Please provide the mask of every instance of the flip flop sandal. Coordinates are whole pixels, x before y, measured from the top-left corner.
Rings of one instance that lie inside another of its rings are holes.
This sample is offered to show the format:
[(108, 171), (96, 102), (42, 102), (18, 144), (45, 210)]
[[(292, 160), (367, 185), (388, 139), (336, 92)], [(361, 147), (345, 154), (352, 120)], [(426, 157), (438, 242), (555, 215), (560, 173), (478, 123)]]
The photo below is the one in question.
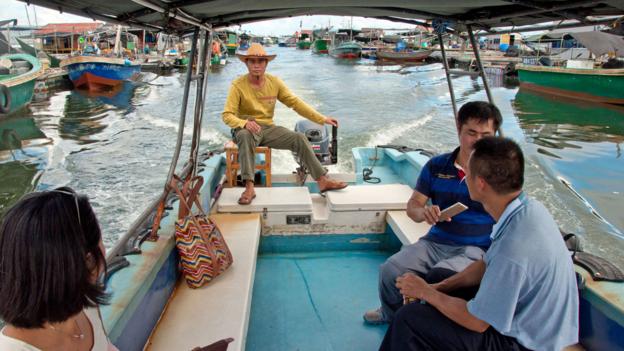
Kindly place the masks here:
[(254, 195), (250, 197), (243, 193), (239, 199), (238, 202), (238, 204), (243, 205), (248, 205), (256, 198), (256, 194), (252, 194)]
[(338, 190), (344, 189), (344, 188), (348, 187), (349, 184), (347, 183), (345, 183), (345, 185), (341, 187), (330, 188), (321, 190), (319, 189), (320, 194), (322, 195), (329, 191)]

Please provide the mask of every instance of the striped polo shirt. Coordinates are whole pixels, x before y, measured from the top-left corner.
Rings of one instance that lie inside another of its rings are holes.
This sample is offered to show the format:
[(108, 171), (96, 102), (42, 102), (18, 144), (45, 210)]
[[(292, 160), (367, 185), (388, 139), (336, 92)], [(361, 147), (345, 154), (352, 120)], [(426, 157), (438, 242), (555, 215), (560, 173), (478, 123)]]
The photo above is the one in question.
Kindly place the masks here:
[(432, 227), (424, 239), (447, 245), (472, 245), (487, 248), (490, 244), (490, 236), (494, 222), (493, 218), (485, 211), (481, 203), (471, 200), (466, 183), (463, 178), (463, 172), (455, 166), (455, 161), (459, 151), (459, 147), (451, 153), (443, 154), (430, 159), (420, 173), (415, 190), (430, 198), (433, 205), (437, 205), (442, 210), (458, 202), (468, 206), (467, 210), (453, 217), (450, 222), (439, 222)]

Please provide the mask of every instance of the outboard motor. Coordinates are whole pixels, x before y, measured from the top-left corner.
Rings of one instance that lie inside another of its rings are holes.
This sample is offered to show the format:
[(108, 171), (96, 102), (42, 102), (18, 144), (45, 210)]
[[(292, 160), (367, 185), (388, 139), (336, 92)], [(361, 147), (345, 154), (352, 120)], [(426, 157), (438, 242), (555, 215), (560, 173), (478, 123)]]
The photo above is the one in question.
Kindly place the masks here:
[[(337, 163), (337, 151), (338, 147), (337, 142), (337, 127), (332, 126), (331, 139), (329, 135), (328, 126), (320, 125), (308, 120), (299, 120), (295, 126), (295, 131), (304, 134), (310, 143), (313, 151), (315, 155), (322, 165), (332, 165)], [(294, 154), (295, 159), (299, 165), (297, 172), (302, 178), (301, 183), (305, 178), (307, 171), (298, 155)]]

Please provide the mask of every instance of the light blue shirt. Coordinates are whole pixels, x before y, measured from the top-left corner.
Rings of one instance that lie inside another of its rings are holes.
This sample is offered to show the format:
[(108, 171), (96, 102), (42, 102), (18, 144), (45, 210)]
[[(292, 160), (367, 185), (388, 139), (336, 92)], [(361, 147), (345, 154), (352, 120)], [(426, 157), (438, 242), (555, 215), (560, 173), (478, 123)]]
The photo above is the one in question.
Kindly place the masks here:
[(566, 346), (578, 343), (579, 319), (578, 310), (579, 302), (577, 285), (572, 261), (563, 241), (556, 223), (546, 208), (540, 203), (521, 195), (509, 204), (493, 228), (491, 246), (484, 256), (486, 270), (476, 297), (468, 303), (468, 309), (471, 314), (489, 324), (499, 332), (504, 335), (516, 338), (519, 343), (528, 349), (560, 351)]

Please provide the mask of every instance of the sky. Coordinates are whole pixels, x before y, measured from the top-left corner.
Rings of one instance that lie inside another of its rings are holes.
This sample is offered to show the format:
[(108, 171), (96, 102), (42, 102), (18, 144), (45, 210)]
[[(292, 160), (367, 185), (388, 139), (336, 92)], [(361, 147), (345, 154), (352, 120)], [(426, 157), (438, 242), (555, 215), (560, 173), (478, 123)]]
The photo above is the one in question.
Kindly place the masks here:
[[(311, 29), (325, 27), (329, 24), (335, 28), (349, 28), (351, 24), (351, 17), (327, 16), (302, 16), (261, 22), (234, 27), (233, 28), (249, 32), (258, 35), (285, 35), (292, 34), (300, 29), (300, 24), (303, 29)], [(3, 12), (2, 19), (18, 19), (18, 25), (35, 25), (35, 11), (36, 13), (36, 23), (41, 26), (50, 23), (92, 22), (92, 19), (73, 15), (33, 5), (27, 6), (26, 3), (15, 0), (0, 0)], [(353, 17), (353, 29), (360, 29), (363, 27), (370, 27), (400, 29), (414, 28), (406, 24), (360, 17)]]

